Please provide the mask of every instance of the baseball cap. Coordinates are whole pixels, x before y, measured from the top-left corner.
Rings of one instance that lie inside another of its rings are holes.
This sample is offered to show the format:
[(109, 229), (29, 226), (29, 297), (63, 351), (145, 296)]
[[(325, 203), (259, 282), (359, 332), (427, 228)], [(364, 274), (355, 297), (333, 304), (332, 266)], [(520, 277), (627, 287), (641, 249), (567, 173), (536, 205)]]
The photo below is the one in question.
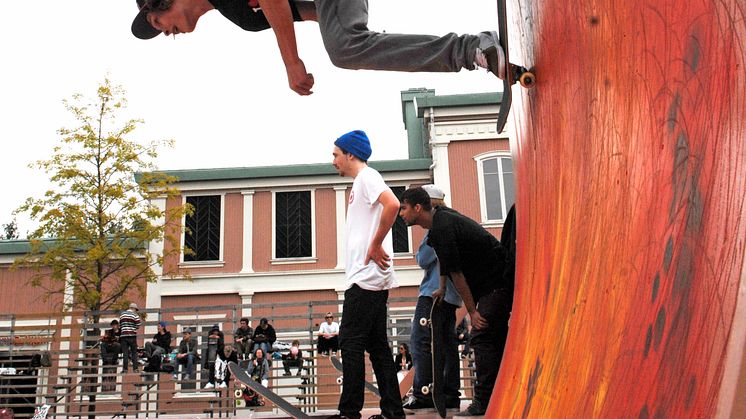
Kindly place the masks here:
[(129, 306), (130, 310), (131, 309), (139, 310), (139, 308), (137, 304), (135, 303), (131, 303)]
[(183, 329), (182, 333), (190, 333), (190, 334), (192, 333), (192, 329), (189, 327), (187, 327)]
[(427, 184), (422, 186), (423, 189), (427, 192), (428, 196), (432, 199), (441, 199), (441, 200), (445, 198), (445, 195), (443, 191), (439, 188), (433, 184)]
[(151, 26), (147, 19), (147, 15), (150, 11), (157, 10), (167, 10), (171, 5), (174, 0), (136, 0), (139, 11), (132, 23), (131, 30), (134, 36), (143, 40), (151, 39), (159, 35), (161, 31)]

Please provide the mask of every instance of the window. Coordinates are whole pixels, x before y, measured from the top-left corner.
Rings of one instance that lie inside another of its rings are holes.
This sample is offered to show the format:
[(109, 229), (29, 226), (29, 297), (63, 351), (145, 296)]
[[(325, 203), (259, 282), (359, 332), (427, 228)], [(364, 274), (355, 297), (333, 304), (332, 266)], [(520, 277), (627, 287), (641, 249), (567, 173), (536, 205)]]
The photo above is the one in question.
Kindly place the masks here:
[(498, 153), (492, 152), (475, 157), (477, 164), (480, 199), (481, 214), (483, 223), (502, 223), (509, 209), (515, 201), (515, 190), (514, 177), (511, 156), (505, 153)]
[(297, 191), (293, 192), (278, 192), (274, 193), (275, 199), (275, 258), (279, 259), (286, 258), (304, 258), (313, 256), (312, 209), (312, 199), (310, 191)]
[[(397, 215), (395, 222), (392, 228), (392, 233), (394, 253), (410, 253), (409, 234), (409, 230), (403, 219)], [(391, 189), (397, 198), (400, 200), (406, 188), (404, 187), (391, 187)]]
[(186, 216), (185, 221), (186, 230), (184, 236), (184, 246), (192, 251), (194, 254), (184, 254), (184, 262), (199, 261), (218, 261), (221, 257), (220, 251), (221, 241), (221, 208), (222, 196), (216, 195), (214, 196), (190, 196), (186, 197), (186, 203), (192, 205), (194, 209), (194, 214)]

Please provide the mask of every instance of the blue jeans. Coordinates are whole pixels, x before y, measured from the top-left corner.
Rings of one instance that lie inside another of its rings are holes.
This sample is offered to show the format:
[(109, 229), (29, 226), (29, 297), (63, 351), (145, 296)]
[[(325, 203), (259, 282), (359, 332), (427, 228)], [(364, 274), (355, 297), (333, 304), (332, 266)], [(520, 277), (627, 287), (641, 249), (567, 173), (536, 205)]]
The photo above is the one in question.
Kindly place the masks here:
[(186, 365), (186, 372), (188, 379), (194, 380), (196, 377), (195, 369), (194, 366), (196, 362), (196, 357), (190, 353), (185, 357), (180, 358), (176, 361), (181, 365)]
[(376, 291), (369, 291), (354, 285), (346, 290), (339, 338), (343, 364), (343, 388), (338, 407), (340, 414), (352, 419), (360, 419), (364, 401), (365, 361), (364, 357), (367, 350), (371, 361), (381, 396), (380, 404), (381, 412), (386, 418), (393, 419), (405, 418), (399, 391), (395, 365), (387, 335), (387, 310), (388, 290)]
[(463, 67), (473, 71), (476, 48), (480, 42), (477, 35), (459, 35), (452, 33), (442, 36), (381, 33), (370, 31), (367, 26), (368, 20), (368, 0), (315, 0), (318, 22), (324, 45), (333, 64), (339, 68), (418, 72), (459, 72)]
[(270, 347), (268, 342), (257, 342), (253, 344), (252, 353), (252, 354), (256, 352), (257, 349), (261, 348), (265, 356), (269, 353)]
[[(422, 394), (422, 387), (432, 383), (432, 372), (431, 333), (429, 325), (421, 326), (419, 322), (421, 318), (429, 318), (434, 298), (424, 296), (420, 296), (416, 304), (410, 340), (414, 369), (413, 391), (414, 397), (432, 402), (431, 396)], [(456, 404), (460, 396), (458, 345), (455, 334), (455, 312), (458, 307), (442, 301), (438, 308), (443, 310), (442, 314), (445, 319), (444, 327), (440, 332), (444, 338), (444, 351), (445, 361), (443, 373), (444, 391), (447, 405)]]

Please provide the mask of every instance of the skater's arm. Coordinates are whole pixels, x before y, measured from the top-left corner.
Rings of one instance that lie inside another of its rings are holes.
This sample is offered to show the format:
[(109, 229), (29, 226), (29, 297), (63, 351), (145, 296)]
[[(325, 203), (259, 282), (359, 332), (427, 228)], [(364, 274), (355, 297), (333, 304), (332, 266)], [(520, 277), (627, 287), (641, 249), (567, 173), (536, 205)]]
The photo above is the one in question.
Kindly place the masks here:
[(387, 269), (390, 265), (391, 256), (386, 253), (382, 246), (383, 240), (391, 229), (394, 223), (400, 207), (399, 201), (390, 189), (385, 189), (379, 196), (377, 200), (383, 207), (378, 228), (374, 237), (370, 244), (367, 256), (365, 262), (366, 266), (372, 260), (382, 269)]
[(458, 271), (459, 272), (451, 272), (451, 278), (457, 291), (461, 297), (470, 316), (472, 324), (475, 328), (480, 329), (487, 327), (487, 322), (479, 313), (476, 308), (476, 303), (474, 300), (465, 278), (462, 272)]
[(306, 71), (303, 61), (299, 58), (293, 22), (293, 18), (289, 3), (285, 0), (259, 0), (259, 3), (265, 15), (275, 34), (283, 61), (285, 65), (290, 88), (297, 93), (301, 95), (310, 95), (314, 82), (313, 76)]

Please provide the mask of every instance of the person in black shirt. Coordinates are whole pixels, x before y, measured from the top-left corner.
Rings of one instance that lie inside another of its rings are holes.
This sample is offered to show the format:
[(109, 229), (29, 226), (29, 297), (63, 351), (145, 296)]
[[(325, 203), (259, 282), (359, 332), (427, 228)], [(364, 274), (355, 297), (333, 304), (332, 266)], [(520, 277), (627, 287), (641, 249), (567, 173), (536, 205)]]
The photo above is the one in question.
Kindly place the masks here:
[(145, 344), (144, 352), (148, 358), (155, 356), (160, 356), (171, 352), (171, 341), (172, 339), (170, 331), (166, 330), (166, 322), (162, 321), (158, 323), (157, 332), (153, 337), (152, 341)]
[(471, 343), (475, 356), (477, 378), (473, 403), (457, 416), (482, 416), (486, 410), (497, 376), (507, 337), (514, 285), (513, 278), (505, 274), (508, 264), (505, 253), (499, 241), (478, 223), (452, 209), (441, 207), (431, 208), (429, 194), (423, 189), (418, 187), (406, 190), (402, 196), (400, 214), (408, 225), (417, 225), (430, 230), (428, 244), (435, 250), (440, 262), (441, 280), (439, 290), (432, 295), (442, 295), (445, 291), (445, 282), (449, 276), (462, 298), (470, 316), (473, 328)]
[(253, 349), (254, 353), (258, 349), (262, 349), (265, 355), (271, 352), (273, 344), (276, 340), (276, 334), (274, 328), (269, 323), (267, 318), (262, 318), (259, 325), (256, 328), (252, 337), (253, 345)]

